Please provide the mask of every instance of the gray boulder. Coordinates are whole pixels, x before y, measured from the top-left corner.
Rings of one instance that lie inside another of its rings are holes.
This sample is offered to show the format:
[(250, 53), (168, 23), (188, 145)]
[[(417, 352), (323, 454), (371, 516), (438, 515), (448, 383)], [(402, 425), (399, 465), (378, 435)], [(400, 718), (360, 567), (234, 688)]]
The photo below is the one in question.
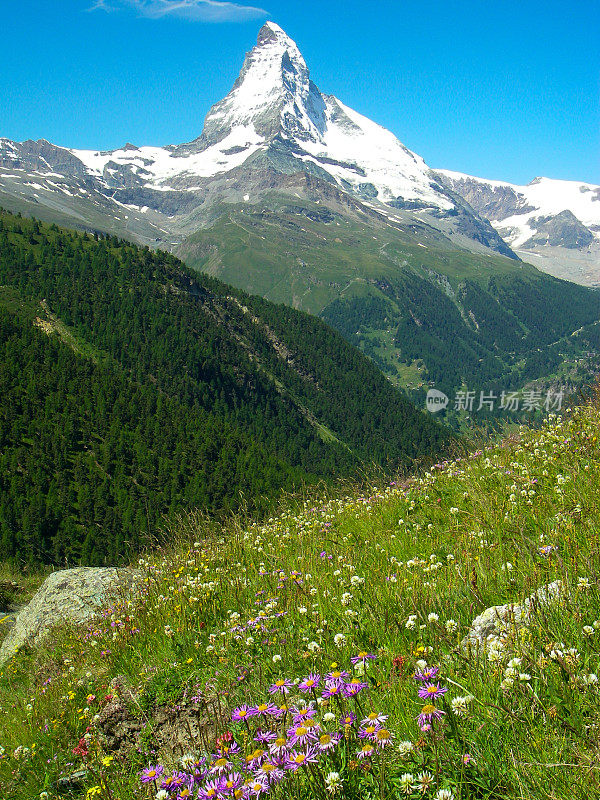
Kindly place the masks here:
[(0, 666), (25, 645), (34, 647), (40, 643), (53, 627), (65, 622), (77, 624), (84, 623), (92, 617), (113, 598), (128, 592), (139, 575), (135, 570), (128, 569), (81, 567), (54, 572), (45, 581), (29, 603), (20, 612), (0, 648)]
[(548, 605), (558, 600), (564, 592), (564, 587), (561, 581), (557, 580), (540, 588), (521, 603), (500, 605), (488, 608), (474, 619), (470, 629), (462, 644), (464, 649), (485, 650), (488, 642), (501, 636), (511, 628), (519, 628), (526, 624), (534, 611), (544, 605)]

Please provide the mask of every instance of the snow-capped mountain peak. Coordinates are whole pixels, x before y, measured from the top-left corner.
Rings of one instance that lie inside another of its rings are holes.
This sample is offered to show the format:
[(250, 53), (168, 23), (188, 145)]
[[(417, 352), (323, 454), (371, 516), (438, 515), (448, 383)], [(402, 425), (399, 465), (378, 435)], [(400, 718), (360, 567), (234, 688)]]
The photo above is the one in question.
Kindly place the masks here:
[(300, 139), (317, 140), (322, 133), (324, 124), (324, 102), (318, 90), (311, 81), (306, 63), (296, 43), (275, 23), (267, 22), (260, 30), (256, 46), (247, 54), (241, 71), (231, 91), (224, 99), (213, 106), (207, 115), (201, 141), (206, 146), (211, 146), (227, 136), (235, 126), (251, 126), (265, 139), (281, 134)]

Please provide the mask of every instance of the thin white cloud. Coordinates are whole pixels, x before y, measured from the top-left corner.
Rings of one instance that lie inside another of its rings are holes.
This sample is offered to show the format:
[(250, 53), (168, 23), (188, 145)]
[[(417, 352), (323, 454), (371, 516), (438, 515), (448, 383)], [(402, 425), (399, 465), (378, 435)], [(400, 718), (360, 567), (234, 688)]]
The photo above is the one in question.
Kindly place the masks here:
[(239, 22), (267, 16), (267, 12), (262, 8), (217, 0), (97, 0), (90, 10), (114, 11), (125, 8), (133, 9), (139, 16), (156, 19), (174, 17), (192, 21), (211, 22)]

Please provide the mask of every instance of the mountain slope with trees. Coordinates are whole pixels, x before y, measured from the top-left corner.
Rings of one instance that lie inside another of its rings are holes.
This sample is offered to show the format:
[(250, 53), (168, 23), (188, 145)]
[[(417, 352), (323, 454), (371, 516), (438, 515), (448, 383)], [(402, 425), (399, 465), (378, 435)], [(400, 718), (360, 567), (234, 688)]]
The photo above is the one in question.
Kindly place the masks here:
[(244, 506), (264, 512), (277, 492), (317, 480), (357, 475), (374, 464), (396, 470), (439, 451), (451, 437), (397, 392), (373, 364), (322, 322), (285, 306), (277, 306), (190, 271), (171, 255), (153, 252), (116, 239), (81, 234), (2, 213), (0, 225), (0, 557), (63, 563), (109, 563), (142, 545), (164, 516), (197, 506), (209, 512), (228, 511)]

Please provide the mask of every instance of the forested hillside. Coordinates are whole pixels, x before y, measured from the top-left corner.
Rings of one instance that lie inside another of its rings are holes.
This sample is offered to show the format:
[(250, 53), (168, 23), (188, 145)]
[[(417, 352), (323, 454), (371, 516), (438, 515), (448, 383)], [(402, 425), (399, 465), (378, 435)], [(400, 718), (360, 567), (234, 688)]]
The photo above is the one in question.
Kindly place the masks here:
[(277, 306), (187, 270), (177, 259), (112, 238), (98, 238), (2, 213), (0, 229), (0, 557), (60, 563), (114, 563), (144, 542), (166, 516), (195, 506), (213, 512), (236, 509), (242, 502), (255, 511), (265, 510), (279, 490), (297, 488), (302, 482), (356, 475), (375, 464), (394, 470), (439, 452), (450, 439), (447, 433), (406, 401), (383, 377), (374, 365), (322, 322), (284, 306)]

